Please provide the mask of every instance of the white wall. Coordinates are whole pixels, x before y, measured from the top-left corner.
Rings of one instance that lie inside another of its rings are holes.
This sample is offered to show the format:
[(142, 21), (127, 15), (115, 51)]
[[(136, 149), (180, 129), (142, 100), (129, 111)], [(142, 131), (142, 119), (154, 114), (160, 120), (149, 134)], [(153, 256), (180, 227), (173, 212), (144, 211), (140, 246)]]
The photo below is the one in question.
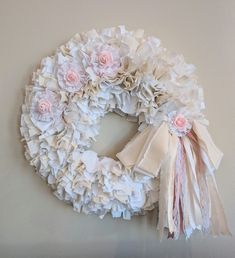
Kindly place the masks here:
[[(204, 89), (207, 106), (207, 115), (211, 123), (210, 131), (217, 144), (223, 151), (225, 155), (217, 175), (218, 184), (232, 232), (235, 233), (235, 169), (235, 139), (234, 135), (235, 125), (235, 64), (235, 0), (141, 0), (121, 0), (117, 1), (105, 0), (31, 0), (0, 0), (0, 113), (1, 117), (0, 152), (0, 258), (17, 257), (31, 258), (38, 257), (77, 257), (82, 258), (93, 257), (97, 258), (140, 257), (191, 257), (196, 258), (203, 257), (235, 258), (235, 244), (234, 237), (208, 238), (195, 237), (188, 241), (158, 241), (155, 229), (155, 218), (153, 212), (147, 216), (135, 218), (129, 222), (112, 219), (108, 216), (101, 220), (94, 216), (87, 216), (73, 212), (72, 208), (54, 197), (45, 183), (37, 176), (24, 158), (18, 127), (19, 123), (20, 107), (23, 100), (24, 85), (28, 82), (30, 76), (42, 57), (52, 54), (56, 47), (69, 39), (75, 32), (86, 31), (94, 27), (107, 27), (122, 24), (127, 25), (129, 29), (142, 28), (150, 35), (158, 36), (167, 48), (184, 54), (187, 61), (195, 64), (198, 68), (197, 72)], [(111, 128), (115, 128), (116, 121), (107, 129), (107, 122), (103, 123), (102, 131), (108, 132), (109, 143), (112, 139)], [(114, 133), (121, 136), (122, 130)], [(130, 128), (123, 121), (123, 127)], [(108, 151), (113, 154), (115, 148)], [(98, 140), (102, 143), (102, 135)]]

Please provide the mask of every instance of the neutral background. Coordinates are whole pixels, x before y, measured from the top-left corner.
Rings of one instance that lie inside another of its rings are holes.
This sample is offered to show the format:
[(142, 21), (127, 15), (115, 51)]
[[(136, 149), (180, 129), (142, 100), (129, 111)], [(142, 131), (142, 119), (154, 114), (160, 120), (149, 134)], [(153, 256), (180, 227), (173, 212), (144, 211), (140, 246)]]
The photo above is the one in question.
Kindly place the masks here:
[[(177, 241), (165, 240), (160, 243), (157, 237), (154, 213), (128, 221), (113, 220), (109, 215), (102, 220), (94, 216), (87, 216), (73, 212), (72, 208), (54, 197), (45, 183), (36, 175), (24, 158), (22, 145), (20, 141), (19, 128), (20, 107), (23, 100), (24, 85), (28, 83), (30, 76), (42, 57), (52, 54), (56, 47), (65, 42), (75, 33), (95, 28), (114, 26), (124, 24), (130, 29), (143, 28), (147, 34), (158, 36), (167, 48), (184, 54), (187, 61), (195, 64), (198, 68), (197, 72), (204, 89), (207, 108), (206, 113), (211, 123), (210, 131), (216, 143), (223, 151), (225, 155), (217, 175), (218, 184), (232, 233), (235, 234), (235, 139), (234, 135), (235, 125), (235, 30), (235, 0), (223, 0), (154, 0), (150, 1), (126, 0), (113, 1), (109, 0), (63, 0), (32, 1), (20, 0), (0, 0), (0, 113), (1, 117), (0, 152), (0, 258), (17, 257), (31, 258), (38, 257), (77, 257), (81, 258), (94, 257), (110, 258), (129, 257), (179, 257), (208, 258), (206, 257), (230, 258), (235, 257), (235, 237), (224, 237), (214, 238), (197, 236), (187, 241)], [(135, 132), (135, 127), (116, 117), (110, 116), (103, 123), (98, 143), (95, 148), (105, 154), (114, 155), (117, 150), (121, 148), (128, 137)]]

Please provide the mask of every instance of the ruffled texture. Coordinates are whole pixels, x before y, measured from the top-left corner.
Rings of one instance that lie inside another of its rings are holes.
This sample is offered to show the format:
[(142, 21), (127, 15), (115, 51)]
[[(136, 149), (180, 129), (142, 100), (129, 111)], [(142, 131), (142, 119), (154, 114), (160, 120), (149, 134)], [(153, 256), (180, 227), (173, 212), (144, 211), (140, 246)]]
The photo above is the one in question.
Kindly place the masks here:
[(87, 84), (87, 76), (84, 68), (82, 64), (80, 64), (77, 62), (68, 60), (60, 55), (58, 55), (58, 63), (57, 78), (59, 86), (64, 90), (70, 92), (74, 92), (78, 91)]
[[(172, 54), (163, 47), (159, 39), (145, 36), (142, 30), (132, 31), (126, 30), (123, 26), (76, 34), (69, 42), (57, 49), (55, 55), (43, 59), (40, 68), (34, 72), (31, 84), (26, 87), (26, 92), (25, 102), (22, 107), (21, 126), (21, 132), (26, 150), (25, 154), (31, 165), (35, 167), (36, 171), (52, 188), (56, 196), (62, 200), (70, 202), (76, 211), (97, 214), (102, 218), (108, 211), (115, 217), (122, 217), (128, 219), (133, 215), (143, 213), (156, 207), (158, 199), (159, 179), (136, 173), (119, 162), (107, 157), (100, 157), (89, 149), (99, 132), (100, 120), (109, 112), (115, 112), (139, 124), (139, 131), (143, 131), (148, 125), (159, 125), (170, 112), (183, 108), (190, 112), (191, 116), (200, 120), (206, 122), (202, 110), (204, 106), (202, 91), (194, 73), (195, 67), (185, 62), (182, 56)], [(40, 100), (44, 100), (39, 106)]]
[(91, 53), (88, 53), (89, 58), (88, 63), (89, 61), (89, 66), (87, 69), (88, 73), (91, 69), (92, 71), (90, 75), (93, 76), (93, 73), (98, 76), (101, 77), (114, 77), (117, 73), (117, 72), (121, 65), (120, 55), (119, 52), (119, 48), (111, 46), (107, 44), (99, 44), (92, 47)]

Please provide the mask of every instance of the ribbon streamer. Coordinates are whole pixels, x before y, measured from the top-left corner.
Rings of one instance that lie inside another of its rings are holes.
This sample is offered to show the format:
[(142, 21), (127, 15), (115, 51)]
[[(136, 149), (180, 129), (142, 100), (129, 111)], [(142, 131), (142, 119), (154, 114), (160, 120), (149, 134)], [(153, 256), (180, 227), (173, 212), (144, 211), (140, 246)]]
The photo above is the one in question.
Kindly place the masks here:
[(137, 134), (124, 148), (121, 152), (117, 154), (118, 159), (128, 168), (133, 168), (134, 171), (147, 175), (154, 178), (160, 176), (159, 216), (158, 225), (158, 229), (162, 238), (166, 228), (168, 231), (168, 236), (177, 239), (181, 233), (185, 234), (186, 238), (189, 238), (193, 231), (197, 229), (206, 232), (210, 231), (214, 235), (230, 235), (223, 208), (218, 191), (214, 175), (214, 170), (218, 168), (223, 156), (222, 152), (215, 145), (206, 127), (194, 119), (191, 131), (187, 134), (181, 137), (169, 131), (167, 122), (163, 122), (159, 127), (149, 126), (143, 131)]

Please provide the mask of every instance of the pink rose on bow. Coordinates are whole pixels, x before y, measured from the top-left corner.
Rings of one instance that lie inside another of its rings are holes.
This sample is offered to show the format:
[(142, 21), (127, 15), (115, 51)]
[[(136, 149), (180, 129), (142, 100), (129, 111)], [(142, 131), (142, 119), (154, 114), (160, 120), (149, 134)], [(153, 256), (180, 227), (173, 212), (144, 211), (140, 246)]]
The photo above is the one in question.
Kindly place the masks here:
[(168, 123), (170, 131), (175, 134), (179, 136), (183, 136), (187, 134), (191, 129), (192, 126), (190, 121), (186, 118), (184, 114), (180, 113), (178, 113), (175, 111), (174, 111), (169, 114), (168, 115)]
[(187, 119), (181, 114), (179, 114), (175, 116), (173, 121), (174, 125), (177, 129), (177, 130), (182, 131), (184, 131), (186, 128), (187, 123)]

